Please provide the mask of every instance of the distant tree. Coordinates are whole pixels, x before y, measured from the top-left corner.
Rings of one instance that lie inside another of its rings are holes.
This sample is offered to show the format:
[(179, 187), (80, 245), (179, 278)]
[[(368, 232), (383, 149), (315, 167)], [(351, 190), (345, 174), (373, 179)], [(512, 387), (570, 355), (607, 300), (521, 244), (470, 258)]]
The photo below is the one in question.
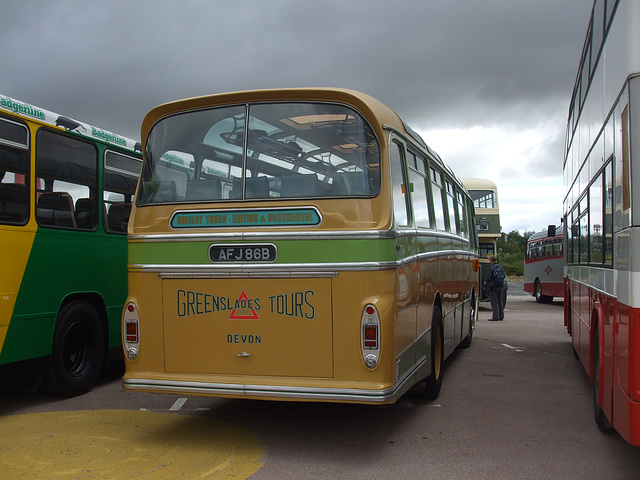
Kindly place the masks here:
[(524, 273), (524, 255), (526, 247), (526, 243), (530, 236), (536, 232), (526, 231), (522, 235), (518, 230), (513, 230), (507, 234), (503, 234), (497, 241), (498, 253), (499, 262), (503, 267), (507, 275), (514, 276), (522, 276)]

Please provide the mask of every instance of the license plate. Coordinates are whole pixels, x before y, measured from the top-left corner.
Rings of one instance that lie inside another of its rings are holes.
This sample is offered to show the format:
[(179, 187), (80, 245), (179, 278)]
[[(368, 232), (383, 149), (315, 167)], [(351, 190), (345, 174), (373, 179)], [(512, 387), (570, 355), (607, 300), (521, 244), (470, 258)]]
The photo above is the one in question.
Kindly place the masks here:
[(211, 245), (209, 251), (210, 260), (215, 263), (224, 262), (275, 262), (277, 258), (277, 247), (273, 244), (245, 244), (241, 245)]

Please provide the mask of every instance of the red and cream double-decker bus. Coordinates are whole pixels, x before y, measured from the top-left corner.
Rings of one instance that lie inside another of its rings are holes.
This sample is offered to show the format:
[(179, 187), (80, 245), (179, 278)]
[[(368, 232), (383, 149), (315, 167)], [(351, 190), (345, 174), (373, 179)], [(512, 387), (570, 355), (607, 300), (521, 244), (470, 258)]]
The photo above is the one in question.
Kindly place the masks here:
[(640, 2), (632, 0), (595, 0), (569, 109), (564, 166), (565, 197), (564, 202), (566, 268), (565, 319), (576, 352), (593, 382), (595, 418), (601, 429), (608, 431), (614, 428), (630, 443), (640, 446), (640, 176), (637, 172), (640, 168)]

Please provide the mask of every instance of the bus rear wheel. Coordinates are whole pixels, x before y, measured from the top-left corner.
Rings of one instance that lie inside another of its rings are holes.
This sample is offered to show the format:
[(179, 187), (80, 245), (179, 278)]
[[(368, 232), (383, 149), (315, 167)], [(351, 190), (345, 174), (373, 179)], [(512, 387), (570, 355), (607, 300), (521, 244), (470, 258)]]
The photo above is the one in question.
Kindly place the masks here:
[(542, 290), (540, 280), (536, 279), (534, 287), (534, 294), (537, 303), (551, 303), (554, 297), (550, 297), (542, 294)]
[(72, 397), (88, 392), (98, 378), (104, 362), (105, 352), (105, 339), (99, 315), (93, 306), (83, 301), (74, 301), (62, 309), (59, 315), (53, 339), (50, 368), (43, 378), (42, 389), (48, 393), (61, 396)]

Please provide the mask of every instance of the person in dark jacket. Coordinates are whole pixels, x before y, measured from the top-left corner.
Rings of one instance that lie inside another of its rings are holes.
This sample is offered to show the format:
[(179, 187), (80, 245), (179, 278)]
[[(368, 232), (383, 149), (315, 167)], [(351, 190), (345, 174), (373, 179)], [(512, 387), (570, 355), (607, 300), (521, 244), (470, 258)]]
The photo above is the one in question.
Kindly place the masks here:
[(488, 257), (491, 265), (487, 274), (484, 280), (484, 285), (489, 289), (489, 298), (492, 308), (492, 321), (500, 321), (504, 319), (503, 302), (504, 272), (501, 266), (497, 262), (495, 254)]

